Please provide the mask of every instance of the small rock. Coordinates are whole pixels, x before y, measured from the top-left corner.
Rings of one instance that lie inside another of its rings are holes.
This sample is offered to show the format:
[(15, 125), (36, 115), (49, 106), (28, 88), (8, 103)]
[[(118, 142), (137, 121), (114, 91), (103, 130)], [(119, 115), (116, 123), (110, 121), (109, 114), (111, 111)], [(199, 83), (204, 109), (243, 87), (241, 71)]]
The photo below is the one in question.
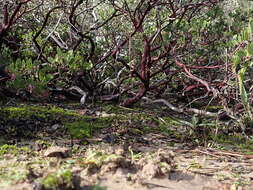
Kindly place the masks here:
[(112, 117), (116, 115), (117, 114), (115, 114), (111, 113), (113, 114), (108, 114), (108, 113), (101, 111), (103, 112), (97, 111), (94, 113), (98, 116), (103, 117)]
[(48, 134), (49, 133), (53, 133), (57, 131), (57, 129), (60, 129), (61, 127), (61, 125), (59, 124), (55, 124), (53, 125), (47, 129)]
[(47, 157), (54, 157), (65, 158), (70, 156), (70, 149), (65, 147), (53, 146), (51, 147), (50, 147), (44, 152), (44, 156)]
[(118, 164), (114, 162), (110, 162), (106, 164), (101, 167), (100, 171), (101, 175), (103, 175), (108, 172), (115, 172), (118, 167)]
[(119, 147), (121, 148), (119, 148), (115, 150), (115, 154), (118, 155), (123, 156), (125, 152), (123, 148)]
[(161, 174), (161, 172), (159, 166), (153, 162), (150, 162), (144, 166), (142, 170), (142, 173), (141, 174), (144, 179), (149, 179), (149, 180), (155, 177), (159, 177)]
[(22, 161), (26, 161), (27, 160), (27, 156), (25, 155), (20, 155), (17, 159), (18, 162)]
[(170, 175), (171, 172), (175, 165), (173, 164), (175, 164), (173, 159), (174, 157), (173, 153), (171, 152), (164, 151), (159, 149), (157, 152), (152, 155), (152, 157), (148, 156), (149, 155), (145, 156), (137, 162), (137, 166), (141, 169), (140, 170), (136, 175), (135, 178), (138, 182), (138, 178), (143, 179), (149, 179), (160, 177), (164, 177)]
[(61, 128), (61, 125), (59, 124), (54, 124), (53, 126), (52, 124), (52, 128), (51, 126), (52, 130), (56, 131), (57, 129)]
[(114, 134), (109, 134), (104, 137), (102, 139), (103, 142), (113, 144), (116, 142), (117, 138)]

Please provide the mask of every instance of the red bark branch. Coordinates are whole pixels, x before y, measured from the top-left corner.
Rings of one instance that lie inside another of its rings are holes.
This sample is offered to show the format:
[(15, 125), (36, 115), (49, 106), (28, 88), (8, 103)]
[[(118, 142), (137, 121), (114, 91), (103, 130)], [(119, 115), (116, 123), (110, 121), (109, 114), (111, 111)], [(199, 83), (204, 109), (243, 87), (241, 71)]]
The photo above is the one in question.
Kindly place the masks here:
[(193, 75), (190, 71), (186, 66), (187, 65), (182, 64), (178, 59), (176, 56), (177, 55), (174, 55), (174, 59), (176, 64), (177, 65), (183, 69), (188, 76), (190, 78), (202, 84), (206, 87), (207, 91), (210, 92), (211, 90), (210, 86), (209, 86), (208, 82), (205, 81)]

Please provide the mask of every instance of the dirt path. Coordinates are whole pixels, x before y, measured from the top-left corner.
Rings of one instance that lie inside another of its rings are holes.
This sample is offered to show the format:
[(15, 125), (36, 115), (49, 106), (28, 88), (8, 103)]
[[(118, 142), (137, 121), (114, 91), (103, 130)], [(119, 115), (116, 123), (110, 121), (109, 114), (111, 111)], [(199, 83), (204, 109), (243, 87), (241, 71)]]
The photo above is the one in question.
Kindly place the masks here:
[[(28, 190), (33, 189), (37, 190), (46, 189), (57, 189), (110, 190), (116, 190), (120, 189), (129, 190), (146, 190), (150, 189), (157, 190), (171, 189), (180, 190), (251, 190), (253, 186), (252, 180), (253, 168), (252, 160), (234, 158), (227, 155), (214, 156), (221, 152), (207, 154), (208, 148), (204, 154), (204, 148), (191, 150), (171, 150), (171, 148), (165, 148), (157, 147), (158, 151), (154, 151), (155, 146), (149, 149), (152, 151), (147, 151), (147, 147), (144, 147), (142, 152), (139, 150), (143, 148), (138, 146), (138, 152), (133, 149), (126, 151), (120, 145), (112, 145), (104, 144), (102, 145), (93, 145), (88, 148), (71, 155), (67, 155), (68, 148), (65, 149), (58, 146), (53, 146), (39, 151), (32, 157), (23, 150), (19, 150), (19, 155), (14, 158), (12, 154), (5, 154), (0, 161), (1, 176), (0, 180), (1, 182), (0, 189)], [(71, 175), (68, 177), (67, 171)]]

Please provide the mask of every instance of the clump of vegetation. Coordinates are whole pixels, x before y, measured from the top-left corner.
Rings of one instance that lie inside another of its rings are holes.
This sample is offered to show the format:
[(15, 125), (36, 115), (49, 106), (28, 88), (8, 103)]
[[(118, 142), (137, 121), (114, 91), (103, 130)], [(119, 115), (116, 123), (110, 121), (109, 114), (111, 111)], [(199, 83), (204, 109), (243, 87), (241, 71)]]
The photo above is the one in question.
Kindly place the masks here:
[(5, 145), (0, 146), (0, 188), (5, 188), (6, 186), (22, 182), (27, 178), (29, 171), (25, 170), (26, 163), (22, 162), (17, 162), (17, 161), (20, 157), (25, 158), (25, 159), (29, 157), (28, 154), (32, 152), (29, 148), (25, 147), (18, 147), (14, 145), (9, 145), (5, 144)]
[(5, 107), (1, 109), (1, 111), (0, 116), (4, 119), (6, 120), (11, 119), (26, 119), (37, 118), (42, 119), (46, 121), (50, 119), (51, 120), (59, 118), (61, 118), (63, 121), (69, 119), (67, 118), (75, 117), (79, 117), (80, 115), (73, 111), (65, 110), (59, 107), (53, 106), (47, 106), (31, 105), (27, 105), (23, 104), (15, 107)]
[(95, 165), (98, 167), (100, 167), (104, 164), (113, 161), (119, 160), (119, 159), (123, 157), (114, 153), (107, 152), (102, 150), (96, 150), (89, 149), (86, 153), (86, 158), (84, 160), (84, 164), (90, 165), (88, 164)]
[(80, 139), (86, 137), (91, 137), (94, 131), (112, 126), (113, 121), (117, 120), (119, 118), (115, 117), (110, 117), (106, 116), (108, 117), (93, 117), (95, 118), (90, 117), (90, 118), (88, 117), (80, 119), (76, 119), (72, 122), (67, 122), (66, 121), (65, 126), (68, 130), (71, 136), (74, 138)]
[(74, 186), (73, 182), (74, 178), (73, 174), (70, 170), (66, 169), (67, 170), (60, 170), (56, 172), (52, 173), (49, 174), (41, 179), (41, 183), (44, 189), (47, 190), (51, 190), (64, 189), (68, 190), (73, 189), (75, 189)]
[(18, 164), (15, 164), (11, 165), (6, 165), (11, 168), (10, 172), (6, 167), (0, 166), (0, 188), (4, 188), (9, 185), (13, 185), (13, 184), (22, 182), (22, 181), (26, 180), (28, 173), (28, 171), (26, 170), (20, 170), (19, 166), (16, 165)]
[(92, 130), (94, 130), (94, 126), (92, 125), (95, 125), (91, 123), (86, 121), (75, 121), (77, 122), (67, 123), (66, 122), (66, 127), (67, 127), (71, 136), (71, 137), (75, 138), (79, 138), (79, 139), (87, 137), (91, 137), (92, 135)]
[(1, 146), (0, 147), (0, 156), (4, 156), (6, 154), (11, 154), (15, 156), (18, 156), (20, 154), (28, 153), (32, 151), (27, 147), (18, 147), (15, 145), (10, 145), (6, 144)]

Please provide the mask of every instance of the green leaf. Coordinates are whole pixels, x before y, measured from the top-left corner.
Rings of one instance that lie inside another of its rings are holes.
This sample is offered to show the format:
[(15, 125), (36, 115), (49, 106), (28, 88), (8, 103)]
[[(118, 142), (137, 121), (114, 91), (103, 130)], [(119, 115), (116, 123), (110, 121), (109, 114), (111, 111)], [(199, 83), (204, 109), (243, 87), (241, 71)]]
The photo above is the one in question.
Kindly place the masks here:
[(249, 104), (248, 99), (248, 95), (243, 84), (242, 84), (240, 89), (241, 93), (241, 96), (242, 102), (247, 109), (248, 106), (248, 102)]
[(57, 50), (57, 56), (61, 57), (63, 54), (62, 50), (58, 47), (57, 48), (56, 52)]
[(251, 29), (252, 32), (253, 30), (253, 21), (252, 18), (249, 22), (249, 26)]
[(240, 57), (238, 58), (243, 59), (246, 55), (247, 57), (247, 52), (248, 54), (247, 50), (243, 49), (239, 50), (236, 54)]
[(237, 38), (236, 38), (238, 43), (242, 42), (243, 40), (242, 39), (242, 35), (238, 35)]
[(241, 59), (238, 55), (234, 55), (232, 59), (233, 66), (235, 67), (240, 64), (241, 60)]
[(246, 69), (248, 68), (244, 67), (240, 69), (239, 74), (239, 84), (240, 82), (243, 83), (246, 71), (248, 70)]
[(246, 29), (242, 31), (241, 36), (242, 41), (246, 41), (249, 40), (249, 33), (247, 29)]
[(247, 49), (248, 54), (251, 56), (253, 55), (253, 43), (249, 43), (251, 44), (248, 44)]

